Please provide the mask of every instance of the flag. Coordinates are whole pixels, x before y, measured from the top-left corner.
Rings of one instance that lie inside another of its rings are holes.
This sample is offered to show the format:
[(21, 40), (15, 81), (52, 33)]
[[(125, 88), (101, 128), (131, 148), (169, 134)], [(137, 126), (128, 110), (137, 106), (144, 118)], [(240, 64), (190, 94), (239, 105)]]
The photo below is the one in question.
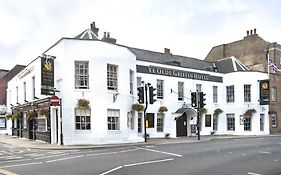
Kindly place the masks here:
[(277, 71), (281, 71), (277, 66), (275, 62), (271, 59), (269, 57), (268, 62), (269, 68), (270, 66), (272, 70), (275, 74)]

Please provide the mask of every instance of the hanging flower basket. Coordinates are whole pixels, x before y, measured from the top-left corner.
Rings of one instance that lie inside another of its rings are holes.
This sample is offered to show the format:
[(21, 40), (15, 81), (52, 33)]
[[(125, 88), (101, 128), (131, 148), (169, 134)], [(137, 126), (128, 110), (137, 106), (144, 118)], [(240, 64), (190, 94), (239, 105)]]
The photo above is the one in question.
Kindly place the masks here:
[(254, 109), (249, 109), (245, 111), (244, 115), (246, 116), (250, 116), (254, 113), (256, 113), (256, 110)]
[(139, 111), (137, 112), (144, 111), (144, 106), (140, 104), (137, 103), (132, 105), (132, 110)]
[(222, 113), (223, 113), (223, 110), (219, 108), (217, 108), (216, 110), (215, 108), (213, 115), (217, 116)]
[(41, 108), (41, 110), (40, 108), (38, 112), (39, 114), (40, 115), (44, 115), (47, 119), (49, 116), (49, 109), (45, 108)]
[(20, 115), (17, 113), (13, 114), (12, 113), (12, 118), (10, 119), (14, 120), (15, 119), (19, 119)]
[(79, 107), (77, 108), (83, 108), (87, 109), (91, 107), (89, 106), (90, 102), (88, 100), (84, 99), (79, 99), (78, 102), (77, 106)]
[(6, 117), (6, 119), (12, 119), (13, 118), (13, 114), (7, 114)]
[(161, 113), (166, 112), (168, 111), (167, 107), (163, 106), (161, 106), (158, 111)]
[(27, 118), (31, 120), (32, 119), (36, 118), (37, 116), (37, 112), (33, 111), (29, 111), (28, 113), (27, 111)]
[(205, 108), (200, 108), (199, 110), (199, 114), (203, 114), (207, 113), (207, 109)]

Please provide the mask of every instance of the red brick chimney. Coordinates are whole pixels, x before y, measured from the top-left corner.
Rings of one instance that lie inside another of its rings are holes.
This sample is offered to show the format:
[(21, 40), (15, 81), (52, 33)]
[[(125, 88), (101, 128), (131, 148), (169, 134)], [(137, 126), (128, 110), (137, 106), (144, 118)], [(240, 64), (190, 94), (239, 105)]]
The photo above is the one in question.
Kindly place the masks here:
[(92, 22), (90, 25), (91, 29), (96, 36), (98, 37), (98, 34), (99, 28), (96, 28), (95, 23), (96, 22)]
[(168, 48), (164, 48), (164, 53), (167, 54), (171, 54), (170, 49)]

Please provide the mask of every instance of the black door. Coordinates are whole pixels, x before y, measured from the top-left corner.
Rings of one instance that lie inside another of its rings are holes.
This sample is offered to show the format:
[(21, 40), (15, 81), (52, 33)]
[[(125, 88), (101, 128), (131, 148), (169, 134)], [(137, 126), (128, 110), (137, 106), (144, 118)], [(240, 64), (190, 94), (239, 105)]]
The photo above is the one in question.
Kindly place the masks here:
[(187, 136), (187, 117), (185, 113), (183, 113), (183, 115), (177, 119), (176, 123), (177, 137), (183, 136)]

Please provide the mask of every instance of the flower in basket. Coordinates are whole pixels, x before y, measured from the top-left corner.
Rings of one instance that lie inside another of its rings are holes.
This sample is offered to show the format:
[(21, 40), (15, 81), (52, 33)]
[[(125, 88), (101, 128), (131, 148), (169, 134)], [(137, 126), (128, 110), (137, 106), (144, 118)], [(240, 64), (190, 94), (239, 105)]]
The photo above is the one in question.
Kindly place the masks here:
[(223, 113), (223, 110), (219, 108), (218, 108), (214, 110), (213, 115), (217, 116), (222, 113)]
[(167, 107), (163, 106), (161, 106), (158, 111), (161, 113), (166, 112), (168, 111)]
[(13, 114), (12, 113), (12, 118), (10, 119), (17, 119), (21, 116), (17, 113)]
[(32, 119), (36, 117), (37, 117), (37, 113), (34, 111), (30, 111), (28, 112), (27, 113), (27, 117), (28, 119)]
[(45, 117), (49, 117), (49, 109), (47, 108), (43, 108), (39, 109), (39, 115), (44, 115)]
[(244, 114), (244, 115), (249, 116), (250, 116), (254, 113), (256, 113), (256, 110), (254, 109), (247, 109)]
[(78, 107), (81, 108), (89, 108), (89, 106), (90, 102), (88, 100), (84, 99), (79, 99), (78, 102)]
[(136, 103), (132, 105), (132, 110), (139, 111), (137, 112), (142, 111), (144, 110), (144, 106), (140, 104)]
[(207, 113), (207, 109), (205, 108), (199, 108), (199, 112), (201, 115)]
[(13, 114), (7, 114), (6, 117), (8, 119), (12, 119), (13, 118)]

